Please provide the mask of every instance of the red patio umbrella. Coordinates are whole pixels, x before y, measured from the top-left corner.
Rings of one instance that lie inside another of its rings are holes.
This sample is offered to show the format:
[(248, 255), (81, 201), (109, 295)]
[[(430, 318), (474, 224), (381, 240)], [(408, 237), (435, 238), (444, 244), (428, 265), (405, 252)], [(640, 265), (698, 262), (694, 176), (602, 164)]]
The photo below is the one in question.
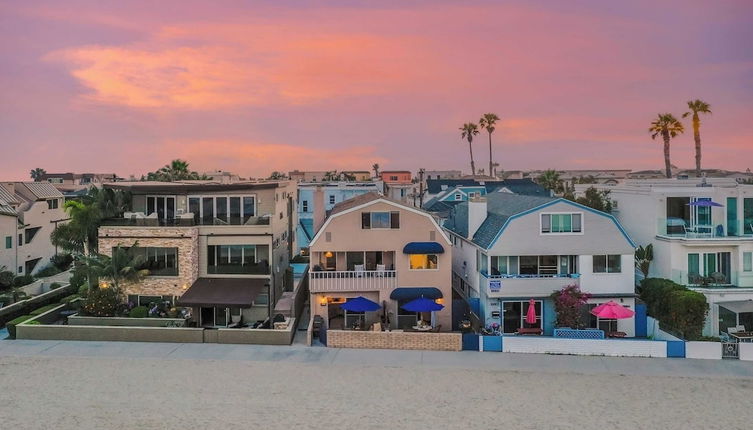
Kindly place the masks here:
[(591, 314), (604, 319), (623, 319), (632, 317), (635, 312), (613, 301), (608, 302), (600, 305), (591, 310)]
[(525, 322), (532, 325), (537, 323), (537, 319), (535, 307), (535, 300), (530, 298), (529, 302), (529, 306), (526, 315)]

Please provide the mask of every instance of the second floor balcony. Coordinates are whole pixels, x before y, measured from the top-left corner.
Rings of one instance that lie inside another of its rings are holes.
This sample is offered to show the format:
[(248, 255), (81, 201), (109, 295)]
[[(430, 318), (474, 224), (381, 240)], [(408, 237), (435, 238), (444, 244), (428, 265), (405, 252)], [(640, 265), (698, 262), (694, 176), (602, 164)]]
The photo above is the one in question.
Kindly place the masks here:
[(580, 275), (576, 273), (568, 274), (540, 274), (490, 275), (482, 271), (480, 279), (482, 286), (490, 297), (542, 297), (547, 296), (560, 289), (566, 286), (575, 284), (580, 285)]
[(157, 213), (147, 215), (142, 212), (126, 212), (122, 218), (111, 218), (103, 220), (102, 226), (110, 226), (117, 227), (122, 226), (131, 227), (182, 227), (205, 226), (266, 226), (270, 225), (272, 215), (234, 217), (229, 216), (225, 217), (198, 217), (191, 213), (179, 214), (172, 217), (159, 217)]
[(348, 292), (375, 291), (393, 289), (397, 287), (397, 273), (393, 270), (354, 270), (350, 271), (313, 271), (309, 272), (309, 288), (312, 293), (327, 292)]

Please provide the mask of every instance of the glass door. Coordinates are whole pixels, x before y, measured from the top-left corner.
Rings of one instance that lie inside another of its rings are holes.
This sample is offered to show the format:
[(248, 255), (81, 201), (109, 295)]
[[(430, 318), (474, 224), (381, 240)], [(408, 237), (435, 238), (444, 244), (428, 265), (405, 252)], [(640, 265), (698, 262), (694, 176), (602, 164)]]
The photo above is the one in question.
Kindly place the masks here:
[(726, 206), (727, 236), (738, 236), (737, 204), (737, 198), (733, 197), (728, 197), (726, 202)]

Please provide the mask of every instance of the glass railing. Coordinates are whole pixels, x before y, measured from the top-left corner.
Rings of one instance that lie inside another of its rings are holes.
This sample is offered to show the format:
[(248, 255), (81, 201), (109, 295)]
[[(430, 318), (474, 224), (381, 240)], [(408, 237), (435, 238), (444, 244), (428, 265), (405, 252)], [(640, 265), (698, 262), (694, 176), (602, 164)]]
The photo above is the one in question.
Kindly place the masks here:
[(657, 218), (657, 235), (691, 239), (715, 239), (724, 238), (751, 237), (752, 227), (745, 228), (742, 221), (736, 222), (732, 229), (728, 229), (726, 223), (716, 222), (709, 224), (693, 224), (687, 219), (671, 218)]
[(215, 218), (201, 218), (197, 219), (192, 217), (165, 218), (148, 217), (141, 215), (121, 218), (110, 218), (102, 221), (101, 226), (116, 226), (173, 227), (208, 226), (224, 226), (228, 225), (237, 226), (263, 226), (270, 225), (271, 215), (254, 217), (237, 217)]
[(208, 265), (207, 270), (207, 274), (218, 274), (241, 275), (266, 275), (270, 274), (270, 266), (266, 261), (262, 261), (255, 264), (232, 264)]
[(566, 274), (493, 274), (489, 274), (485, 271), (481, 271), (482, 276), (493, 279), (529, 279), (552, 278), (579, 278), (580, 274), (576, 273)]
[[(741, 286), (753, 287), (753, 276), (747, 276), (748, 274), (744, 272), (732, 271), (727, 273), (715, 272), (708, 275), (703, 275), (695, 273), (688, 273), (687, 271), (673, 270), (671, 280), (679, 284), (692, 287), (707, 288), (725, 288)], [(744, 285), (749, 282), (751, 285)], [(744, 281), (748, 278), (750, 281)], [(740, 282), (744, 280), (743, 285)]]

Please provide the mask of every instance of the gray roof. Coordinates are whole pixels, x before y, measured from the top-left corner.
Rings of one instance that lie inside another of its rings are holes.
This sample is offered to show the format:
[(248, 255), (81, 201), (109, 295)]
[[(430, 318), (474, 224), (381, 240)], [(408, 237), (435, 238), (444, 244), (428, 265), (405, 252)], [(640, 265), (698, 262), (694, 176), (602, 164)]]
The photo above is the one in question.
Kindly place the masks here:
[(0, 215), (4, 215), (17, 216), (17, 214), (15, 210), (3, 200), (0, 200)]
[(20, 203), (20, 200), (14, 195), (9, 192), (4, 186), (0, 185), (0, 201), (2, 201), (6, 203), (7, 204), (16, 204)]
[(43, 200), (53, 198), (64, 198), (63, 194), (49, 182), (25, 182), (21, 183), (26, 187), (37, 200)]
[[(557, 200), (556, 198), (504, 193), (491, 193), (486, 195), (487, 203), (487, 216), (485, 220), (474, 234), (472, 241), (482, 248), (488, 248), (503, 226), (511, 217), (551, 202)], [(468, 236), (468, 202), (463, 202), (455, 207), (444, 226), (448, 229), (464, 237)]]

